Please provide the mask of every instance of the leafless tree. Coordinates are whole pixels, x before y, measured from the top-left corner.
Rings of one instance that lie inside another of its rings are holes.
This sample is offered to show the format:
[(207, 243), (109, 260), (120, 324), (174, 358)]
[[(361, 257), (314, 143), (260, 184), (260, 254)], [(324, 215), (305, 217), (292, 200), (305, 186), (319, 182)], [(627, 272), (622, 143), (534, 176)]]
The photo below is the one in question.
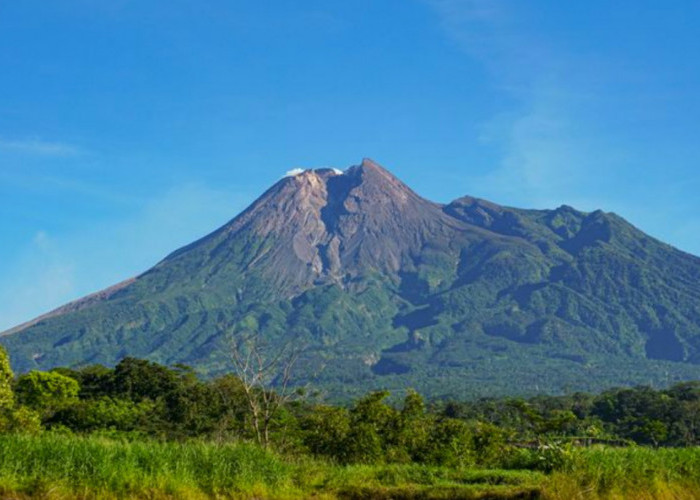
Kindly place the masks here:
[(259, 333), (247, 333), (242, 335), (237, 335), (232, 339), (231, 356), (236, 376), (240, 379), (248, 408), (255, 438), (260, 445), (266, 448), (270, 445), (270, 431), (273, 421), (281, 407), (291, 401), (297, 394), (290, 385), (292, 371), (302, 351), (300, 347), (288, 342), (277, 348), (273, 348), (261, 339)]

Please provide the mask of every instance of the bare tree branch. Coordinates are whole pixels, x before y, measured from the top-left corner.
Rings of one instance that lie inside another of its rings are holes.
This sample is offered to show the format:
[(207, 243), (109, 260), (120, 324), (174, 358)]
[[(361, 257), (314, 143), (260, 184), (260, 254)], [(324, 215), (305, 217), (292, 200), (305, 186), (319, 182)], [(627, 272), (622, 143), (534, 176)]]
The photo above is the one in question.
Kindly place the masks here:
[[(273, 421), (281, 407), (291, 401), (296, 395), (291, 391), (292, 371), (303, 350), (288, 342), (273, 351), (271, 346), (264, 342), (256, 331), (237, 334), (231, 334), (231, 358), (235, 373), (241, 382), (248, 407), (252, 426), (257, 442), (267, 448), (270, 442), (270, 431)], [(274, 391), (271, 385), (277, 381)]]

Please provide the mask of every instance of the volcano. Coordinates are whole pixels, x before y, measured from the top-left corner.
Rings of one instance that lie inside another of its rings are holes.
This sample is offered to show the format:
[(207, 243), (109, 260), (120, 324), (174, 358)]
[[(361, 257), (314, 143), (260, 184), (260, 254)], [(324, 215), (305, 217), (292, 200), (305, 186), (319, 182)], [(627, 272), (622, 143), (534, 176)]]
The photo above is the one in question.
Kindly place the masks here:
[(415, 388), (433, 397), (470, 397), (486, 395), (554, 393), (638, 384), (662, 385), (700, 377), (700, 259), (650, 237), (615, 214), (599, 211), (585, 213), (565, 205), (552, 210), (515, 209), (467, 196), (444, 205), (424, 199), (377, 163), (367, 159), (343, 172), (333, 169), (304, 170), (281, 179), (236, 218), (207, 236), (171, 254), (145, 273), (11, 329), (0, 337), (17, 371), (98, 363), (112, 366), (127, 355), (169, 364), (184, 363), (209, 376), (231, 370), (231, 341), (253, 333), (271, 349), (292, 343), (304, 348), (296, 370), (296, 382), (308, 381), (338, 398), (377, 388)]

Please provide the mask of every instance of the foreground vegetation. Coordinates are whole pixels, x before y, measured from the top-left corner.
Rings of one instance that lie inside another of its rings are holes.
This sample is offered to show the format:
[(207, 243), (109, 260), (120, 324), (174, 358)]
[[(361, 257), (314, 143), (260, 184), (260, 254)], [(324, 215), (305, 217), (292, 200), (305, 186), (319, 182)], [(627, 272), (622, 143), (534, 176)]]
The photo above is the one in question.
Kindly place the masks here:
[(99, 366), (28, 373), (14, 378), (5, 354), (0, 350), (0, 498), (490, 498), (674, 498), (697, 498), (700, 486), (700, 383), (684, 383), (662, 391), (645, 388), (611, 390), (600, 395), (576, 394), (564, 397), (541, 397), (530, 399), (490, 399), (467, 402), (439, 401), (426, 404), (419, 394), (409, 390), (401, 401), (384, 392), (373, 392), (345, 407), (323, 404), (301, 392), (272, 391), (265, 385), (248, 384), (249, 378), (230, 375), (204, 382), (185, 367), (170, 368), (128, 357), (112, 369)]
[(700, 446), (700, 382), (683, 382), (663, 391), (642, 387), (610, 390), (598, 395), (579, 393), (557, 397), (482, 399), (471, 401), (426, 401), (411, 389), (403, 395), (392, 395), (384, 391), (370, 393), (347, 405), (330, 405), (303, 391), (283, 393), (267, 389), (267, 385), (246, 384), (240, 377), (228, 375), (204, 382), (185, 366), (170, 368), (142, 360), (126, 358), (113, 369), (95, 365), (76, 370), (59, 368), (47, 373), (34, 371), (14, 378), (7, 364), (4, 386), (0, 381), (0, 429), (59, 429), (76, 433), (104, 432), (129, 433), (164, 439), (250, 440), (278, 449), (330, 459), (342, 463), (417, 462), (439, 465), (490, 465), (489, 459), (507, 444), (531, 446), (552, 441), (573, 441), (585, 444), (600, 443), (663, 446)]
[(46, 433), (40, 436), (10, 435), (0, 436), (0, 494), (5, 497), (80, 498), (138, 497), (143, 498), (245, 498), (444, 498), (549, 498), (553, 499), (586, 498), (695, 498), (700, 488), (700, 449), (597, 448), (541, 449), (520, 450), (504, 455), (501, 466), (540, 468), (538, 464), (556, 459), (546, 466), (548, 473), (536, 470), (480, 470), (411, 464), (339, 465), (307, 458), (293, 459), (246, 443), (226, 444), (191, 442), (184, 443), (116, 440), (98, 436), (82, 437)]

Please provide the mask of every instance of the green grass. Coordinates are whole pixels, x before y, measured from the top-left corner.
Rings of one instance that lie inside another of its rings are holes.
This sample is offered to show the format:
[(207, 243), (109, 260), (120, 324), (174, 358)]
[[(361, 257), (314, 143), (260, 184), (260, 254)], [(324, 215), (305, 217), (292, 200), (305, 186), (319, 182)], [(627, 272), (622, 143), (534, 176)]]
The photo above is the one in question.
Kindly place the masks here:
[(654, 449), (641, 447), (619, 448), (595, 447), (595, 448), (575, 450), (565, 462), (562, 470), (553, 473), (549, 478), (545, 490), (549, 496), (556, 498), (566, 498), (568, 492), (585, 492), (584, 498), (624, 498), (695, 499), (700, 498), (700, 448), (672, 448)]
[(413, 464), (411, 465), (372, 465), (336, 467), (331, 471), (322, 489), (331, 492), (342, 498), (430, 498), (436, 499), (449, 498), (466, 499), (489, 498), (537, 498), (539, 487), (544, 475), (530, 471), (474, 470), (435, 467)]
[(46, 434), (40, 436), (0, 435), (0, 497), (63, 498), (380, 498), (507, 498), (531, 496), (541, 481), (541, 474), (525, 471), (472, 471), (413, 465), (357, 466), (343, 467), (309, 459), (288, 459), (246, 443), (224, 444), (197, 442), (179, 443), (151, 441), (116, 441), (98, 437), (81, 437)]
[(247, 443), (220, 444), (200, 442), (119, 441), (95, 436), (81, 437), (46, 433), (38, 436), (0, 435), (0, 498), (86, 499), (91, 498), (181, 498), (185, 499), (224, 498), (259, 498), (290, 499), (294, 498), (401, 499), (486, 499), (538, 498), (553, 499), (588, 498), (688, 499), (697, 498), (700, 491), (700, 449), (595, 448), (568, 450), (558, 470), (548, 474), (527, 470), (475, 470), (407, 464), (340, 466), (306, 458), (284, 457)]
[(149, 441), (135, 442), (120, 442), (103, 439), (45, 435), (40, 437), (24, 436), (0, 436), (0, 486), (5, 492), (12, 491), (34, 495), (42, 495), (51, 491), (87, 497), (100, 496), (126, 497), (131, 496), (147, 497), (152, 495), (190, 497), (265, 493), (269, 491), (287, 491), (294, 493), (294, 466), (253, 445), (243, 444), (224, 446), (194, 442), (185, 444)]

